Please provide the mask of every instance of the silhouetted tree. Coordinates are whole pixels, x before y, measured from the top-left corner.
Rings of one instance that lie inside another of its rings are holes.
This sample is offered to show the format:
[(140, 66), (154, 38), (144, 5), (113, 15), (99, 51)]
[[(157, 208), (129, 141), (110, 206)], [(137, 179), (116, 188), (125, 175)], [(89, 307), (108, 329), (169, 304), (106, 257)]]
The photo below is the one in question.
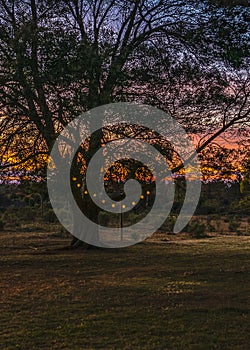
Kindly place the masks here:
[[(136, 0), (132, 1), (116, 0), (54, 0), (30, 1), (0, 0), (0, 95), (1, 169), (7, 168), (11, 164), (17, 166), (45, 162), (60, 131), (79, 114), (94, 107), (116, 101), (136, 101), (158, 106), (180, 120), (190, 133), (206, 132), (206, 137), (202, 136), (197, 148), (199, 153), (218, 136), (234, 126), (247, 128), (249, 120), (249, 81), (247, 75), (249, 48), (247, 41), (249, 34), (249, 10), (244, 1), (235, 3), (229, 7), (224, 2), (204, 1), (190, 1), (174, 0), (167, 1)], [(79, 151), (87, 166), (92, 156), (105, 140), (104, 130), (98, 130)], [(80, 166), (76, 165), (72, 171), (77, 177), (82, 177)], [(75, 195), (78, 199), (78, 204), (84, 206), (79, 189), (75, 189)], [(97, 209), (88, 203), (89, 212), (96, 214)]]

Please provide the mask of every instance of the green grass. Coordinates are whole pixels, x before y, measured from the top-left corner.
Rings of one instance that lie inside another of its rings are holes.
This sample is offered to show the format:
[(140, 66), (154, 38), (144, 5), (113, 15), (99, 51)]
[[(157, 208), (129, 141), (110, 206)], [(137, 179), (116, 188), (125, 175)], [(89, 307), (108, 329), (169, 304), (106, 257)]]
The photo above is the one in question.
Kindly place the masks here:
[(178, 349), (182, 350), (205, 349), (236, 350), (249, 349), (250, 339), (249, 305), (250, 287), (250, 237), (218, 237), (196, 241), (196, 240), (171, 241), (161, 244), (150, 242), (140, 244), (120, 250), (71, 250), (58, 249), (68, 244), (67, 239), (45, 234), (5, 234), (0, 235), (1, 296), (0, 315), (0, 350), (59, 349), (108, 349)]

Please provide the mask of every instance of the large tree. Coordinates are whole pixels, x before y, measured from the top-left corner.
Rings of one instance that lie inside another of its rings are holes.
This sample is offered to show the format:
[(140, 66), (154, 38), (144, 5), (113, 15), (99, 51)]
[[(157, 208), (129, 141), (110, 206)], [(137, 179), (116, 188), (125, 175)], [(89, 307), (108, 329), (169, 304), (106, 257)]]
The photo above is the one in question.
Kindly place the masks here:
[[(40, 1), (0, 0), (0, 60), (1, 64), (0, 79), (0, 126), (1, 168), (7, 168), (10, 162), (16, 166), (45, 161), (60, 131), (73, 119), (81, 113), (94, 107), (116, 101), (134, 101), (147, 103), (160, 107), (182, 122), (190, 133), (203, 133), (197, 148), (199, 153), (218, 136), (228, 130), (238, 126), (243, 132), (248, 132), (249, 112), (249, 79), (248, 75), (249, 39), (249, 8), (245, 1), (235, 1), (232, 7), (228, 2), (180, 0), (136, 0), (132, 1), (116, 0), (44, 0)], [(87, 145), (81, 147), (80, 153), (87, 166), (90, 159), (103, 142), (108, 142), (105, 132), (101, 130), (90, 137)], [(145, 130), (134, 130), (134, 136), (145, 138)], [(74, 166), (74, 176), (81, 177), (81, 167)], [(80, 190), (75, 188), (75, 195), (82, 206)], [(97, 210), (93, 206), (93, 214)]]

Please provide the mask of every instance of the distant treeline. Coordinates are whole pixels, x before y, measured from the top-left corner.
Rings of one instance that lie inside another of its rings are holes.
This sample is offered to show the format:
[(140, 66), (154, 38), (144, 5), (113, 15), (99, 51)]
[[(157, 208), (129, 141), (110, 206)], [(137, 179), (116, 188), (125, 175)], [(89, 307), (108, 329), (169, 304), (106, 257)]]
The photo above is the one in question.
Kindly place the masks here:
[[(219, 182), (202, 183), (202, 187), (200, 201), (196, 211), (197, 215), (220, 214), (229, 214), (235, 211), (243, 196), (240, 191), (240, 184), (236, 182), (226, 183), (217, 181)], [(33, 184), (11, 185), (0, 185), (0, 212), (4, 213), (10, 205), (16, 208), (28, 206), (33, 207), (40, 207), (43, 202), (43, 206), (50, 206), (49, 199), (45, 183), (31, 183)], [(135, 210), (140, 212), (146, 208), (150, 209), (154, 202), (154, 196), (155, 194), (154, 185), (152, 184), (143, 186), (142, 192), (144, 197), (136, 207)], [(178, 213), (182, 206), (185, 194), (185, 184), (177, 183), (172, 211), (174, 213)], [(107, 191), (113, 199), (117, 200), (122, 199), (122, 185), (114, 184), (114, 186), (109, 184)]]

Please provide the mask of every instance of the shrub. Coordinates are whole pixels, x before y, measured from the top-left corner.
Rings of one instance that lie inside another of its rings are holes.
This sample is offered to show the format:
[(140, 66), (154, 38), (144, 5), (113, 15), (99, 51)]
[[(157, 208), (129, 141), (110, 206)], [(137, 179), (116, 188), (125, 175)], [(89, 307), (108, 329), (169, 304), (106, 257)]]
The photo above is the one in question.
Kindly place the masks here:
[(127, 212), (129, 213), (125, 213), (123, 214), (124, 222), (124, 223), (129, 225), (129, 226), (139, 222), (145, 217), (145, 214), (144, 213), (138, 214), (134, 212)]
[(14, 206), (9, 206), (8, 208), (3, 215), (3, 217), (2, 218), (6, 225), (9, 224), (13, 226), (16, 221), (17, 223), (19, 219), (17, 215), (18, 211), (17, 210)]
[(1, 218), (0, 220), (0, 231), (3, 231), (4, 229), (5, 223)]
[(229, 226), (229, 231), (232, 232), (238, 231), (237, 230), (240, 225), (240, 221), (236, 221), (235, 219), (231, 220), (230, 219)]
[(206, 232), (206, 225), (198, 220), (193, 220), (188, 224), (186, 229), (188, 233), (190, 233), (193, 238), (203, 238), (207, 237)]
[(207, 230), (210, 232), (216, 232), (216, 229), (213, 225), (209, 223), (207, 226)]
[(53, 210), (51, 209), (50, 209), (45, 212), (43, 217), (46, 222), (52, 223), (56, 223), (58, 221), (56, 216)]
[(38, 211), (34, 208), (32, 208), (28, 206), (25, 206), (17, 210), (17, 215), (21, 220), (30, 222), (32, 218), (33, 219), (34, 219), (38, 217), (38, 215), (39, 211)]
[(174, 228), (175, 222), (176, 224), (177, 217), (173, 215), (169, 215), (166, 220), (162, 226), (163, 231), (168, 233), (172, 233)]
[(110, 221), (110, 214), (106, 212), (102, 211), (99, 214), (99, 220), (100, 224), (104, 226), (108, 226), (108, 225)]
[(138, 222), (138, 216), (140, 215), (133, 212), (129, 212), (124, 214), (123, 214), (125, 221), (126, 222), (127, 222), (131, 225), (136, 224), (134, 223)]

